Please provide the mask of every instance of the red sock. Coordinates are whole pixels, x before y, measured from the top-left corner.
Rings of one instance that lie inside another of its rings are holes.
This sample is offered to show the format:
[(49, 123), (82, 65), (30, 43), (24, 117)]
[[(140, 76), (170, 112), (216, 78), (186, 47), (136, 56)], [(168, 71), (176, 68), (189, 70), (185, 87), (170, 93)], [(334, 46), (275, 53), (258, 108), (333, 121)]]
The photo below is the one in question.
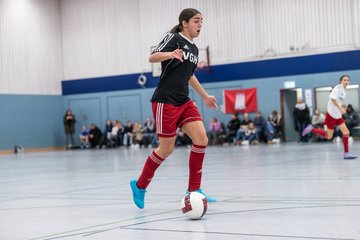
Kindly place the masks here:
[(342, 139), (343, 139), (344, 152), (346, 153), (349, 152), (348, 142), (349, 136), (347, 135), (343, 135)]
[(312, 132), (325, 138), (326, 138), (326, 131), (321, 129), (315, 128), (314, 129), (313, 127)]
[(137, 185), (138, 187), (145, 190), (150, 183), (157, 169), (164, 160), (155, 153), (155, 151), (153, 151), (148, 157), (146, 161), (141, 174), (138, 180)]
[(202, 146), (193, 144), (192, 147), (189, 159), (189, 181), (188, 190), (189, 192), (194, 191), (200, 189), (201, 184), (203, 160), (205, 155), (205, 150), (206, 146)]

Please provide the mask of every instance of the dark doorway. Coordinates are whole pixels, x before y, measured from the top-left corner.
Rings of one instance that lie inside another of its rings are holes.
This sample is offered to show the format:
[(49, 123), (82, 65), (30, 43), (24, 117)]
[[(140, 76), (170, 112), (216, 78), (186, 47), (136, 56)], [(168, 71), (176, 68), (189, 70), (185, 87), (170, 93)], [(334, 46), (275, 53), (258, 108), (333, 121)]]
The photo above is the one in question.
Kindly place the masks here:
[(301, 88), (295, 88), (293, 89), (284, 89), (280, 90), (280, 93), (281, 113), (283, 124), (282, 122), (283, 128), (283, 140), (286, 142), (294, 142), (298, 141), (299, 137), (299, 133), (295, 131), (294, 122), (293, 111), (295, 106), (297, 102), (297, 98), (301, 96), (302, 90)]

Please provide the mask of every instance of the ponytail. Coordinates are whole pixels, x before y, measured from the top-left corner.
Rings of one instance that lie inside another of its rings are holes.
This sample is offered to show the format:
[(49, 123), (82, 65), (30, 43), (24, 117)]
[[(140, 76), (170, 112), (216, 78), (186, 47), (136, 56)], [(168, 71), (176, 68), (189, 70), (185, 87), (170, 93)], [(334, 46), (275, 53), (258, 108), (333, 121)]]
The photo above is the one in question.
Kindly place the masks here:
[(178, 24), (179, 25), (175, 25), (170, 31), (170, 33), (177, 33), (182, 31), (182, 25)]

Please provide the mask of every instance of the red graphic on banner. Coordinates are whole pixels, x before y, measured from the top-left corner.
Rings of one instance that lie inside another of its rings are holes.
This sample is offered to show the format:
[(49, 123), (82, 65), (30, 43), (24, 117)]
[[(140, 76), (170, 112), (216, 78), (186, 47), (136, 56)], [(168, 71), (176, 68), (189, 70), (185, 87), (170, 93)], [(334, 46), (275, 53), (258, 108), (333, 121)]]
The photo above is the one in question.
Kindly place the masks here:
[(249, 88), (251, 89), (231, 90), (224, 90), (223, 94), (224, 100), (224, 112), (227, 113), (231, 114), (233, 113), (256, 112), (258, 111), (257, 104), (257, 99), (256, 88)]

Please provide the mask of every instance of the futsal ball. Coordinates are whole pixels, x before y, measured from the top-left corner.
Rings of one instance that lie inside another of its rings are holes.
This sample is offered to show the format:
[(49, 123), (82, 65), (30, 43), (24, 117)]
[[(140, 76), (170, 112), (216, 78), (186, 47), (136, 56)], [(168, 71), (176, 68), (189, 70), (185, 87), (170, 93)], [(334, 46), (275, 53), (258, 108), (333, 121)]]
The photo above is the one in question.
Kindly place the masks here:
[(196, 192), (188, 192), (184, 197), (181, 202), (181, 209), (183, 214), (187, 217), (191, 219), (195, 220), (199, 219), (204, 216), (207, 210), (208, 206), (207, 200), (206, 200), (205, 196), (200, 193)]

